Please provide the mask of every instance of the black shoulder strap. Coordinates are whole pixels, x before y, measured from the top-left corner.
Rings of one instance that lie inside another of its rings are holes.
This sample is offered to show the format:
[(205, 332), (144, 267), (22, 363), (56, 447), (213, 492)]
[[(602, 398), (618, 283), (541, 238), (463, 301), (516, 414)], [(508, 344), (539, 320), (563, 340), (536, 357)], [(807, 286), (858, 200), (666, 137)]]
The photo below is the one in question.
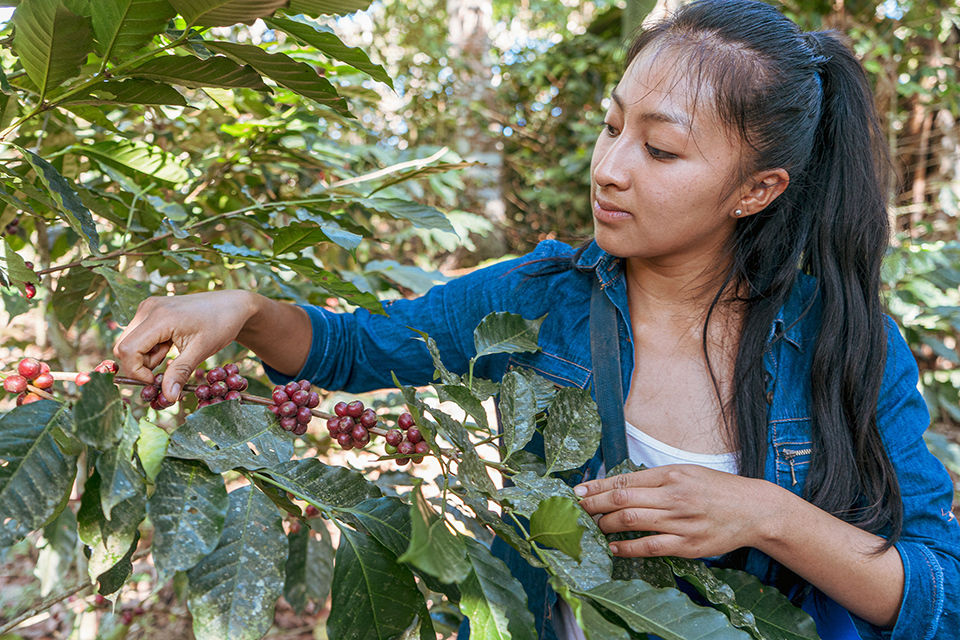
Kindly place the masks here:
[(627, 458), (628, 454), (625, 430), (624, 404), (620, 358), (620, 343), (616, 308), (601, 287), (600, 279), (595, 279), (593, 283), (590, 313), (591, 354), (593, 369), (595, 394), (602, 425), (602, 438), (601, 445), (605, 468), (609, 470)]

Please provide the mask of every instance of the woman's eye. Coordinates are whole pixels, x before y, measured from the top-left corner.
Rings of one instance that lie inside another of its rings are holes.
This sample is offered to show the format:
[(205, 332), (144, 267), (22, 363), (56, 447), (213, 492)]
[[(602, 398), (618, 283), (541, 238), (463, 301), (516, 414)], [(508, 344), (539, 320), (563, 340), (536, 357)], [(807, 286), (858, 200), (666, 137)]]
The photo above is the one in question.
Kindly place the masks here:
[(608, 123), (604, 122), (603, 124), (605, 132), (609, 135), (614, 136), (618, 134), (619, 132), (614, 126)]
[(678, 156), (669, 152), (664, 151), (650, 145), (649, 143), (645, 145), (647, 151), (651, 157), (657, 160), (667, 160), (674, 159)]

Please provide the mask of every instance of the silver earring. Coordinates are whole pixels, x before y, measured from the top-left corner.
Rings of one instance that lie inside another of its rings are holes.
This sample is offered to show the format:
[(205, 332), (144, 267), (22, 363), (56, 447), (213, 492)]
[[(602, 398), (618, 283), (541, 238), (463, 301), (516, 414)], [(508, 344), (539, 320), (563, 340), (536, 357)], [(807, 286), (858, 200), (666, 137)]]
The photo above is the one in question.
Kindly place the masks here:
[(743, 215), (743, 211), (741, 209), (737, 209), (736, 211), (735, 209), (734, 215), (735, 217), (739, 217)]

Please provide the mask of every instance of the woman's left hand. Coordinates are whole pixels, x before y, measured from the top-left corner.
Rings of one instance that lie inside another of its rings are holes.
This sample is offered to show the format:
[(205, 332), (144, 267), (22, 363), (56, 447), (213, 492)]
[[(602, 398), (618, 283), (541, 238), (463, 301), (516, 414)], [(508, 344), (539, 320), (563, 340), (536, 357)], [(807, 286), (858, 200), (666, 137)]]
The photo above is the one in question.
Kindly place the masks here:
[(760, 540), (763, 523), (776, 516), (777, 502), (776, 486), (764, 480), (752, 479), (696, 465), (667, 465), (580, 484), (575, 489), (582, 498), (580, 504), (592, 516), (601, 515), (597, 524), (604, 533), (631, 531), (657, 532), (635, 540), (619, 541), (610, 546), (614, 555), (626, 557), (673, 556), (696, 558), (718, 555), (743, 547), (757, 547)]

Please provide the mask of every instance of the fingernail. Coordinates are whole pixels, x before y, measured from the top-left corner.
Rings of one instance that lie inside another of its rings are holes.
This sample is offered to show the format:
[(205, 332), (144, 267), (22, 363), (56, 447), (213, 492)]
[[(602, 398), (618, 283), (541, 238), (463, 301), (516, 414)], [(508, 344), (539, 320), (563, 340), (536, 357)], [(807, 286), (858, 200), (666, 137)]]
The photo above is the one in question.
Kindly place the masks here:
[(174, 383), (171, 387), (171, 392), (173, 396), (172, 400), (178, 400), (180, 396), (181, 387), (180, 383)]
[(574, 488), (574, 492), (577, 496), (582, 497), (587, 494), (587, 487), (584, 485), (578, 485)]
[(609, 547), (612, 554), (617, 554), (618, 552), (618, 546), (614, 544), (611, 544)]

